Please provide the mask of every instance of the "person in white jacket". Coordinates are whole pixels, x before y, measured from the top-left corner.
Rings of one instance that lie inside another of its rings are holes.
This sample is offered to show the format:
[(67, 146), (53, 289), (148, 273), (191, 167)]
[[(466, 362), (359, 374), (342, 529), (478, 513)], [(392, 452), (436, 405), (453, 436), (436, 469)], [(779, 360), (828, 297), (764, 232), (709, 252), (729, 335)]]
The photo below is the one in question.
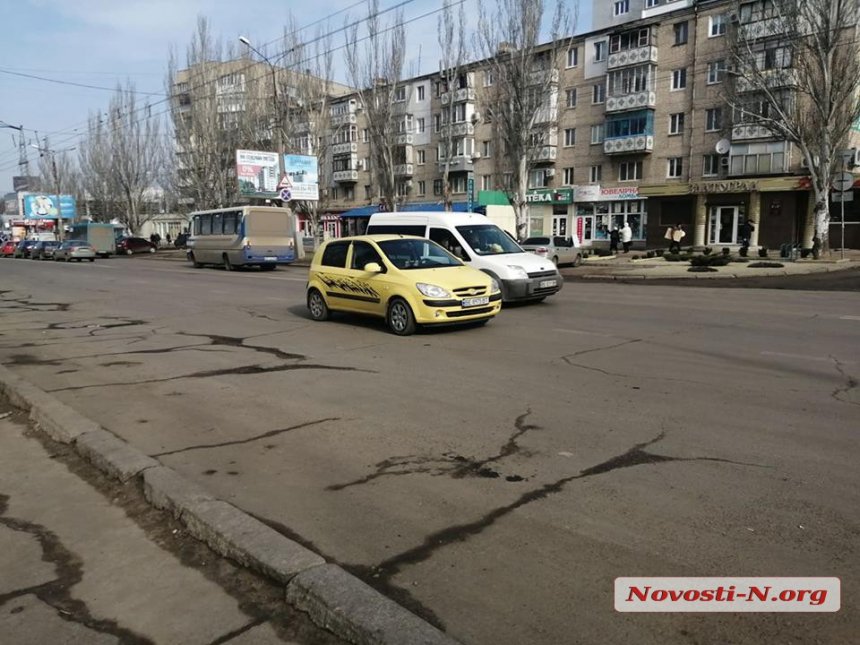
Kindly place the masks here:
[(622, 245), (624, 254), (629, 252), (632, 242), (632, 230), (626, 220), (620, 232)]

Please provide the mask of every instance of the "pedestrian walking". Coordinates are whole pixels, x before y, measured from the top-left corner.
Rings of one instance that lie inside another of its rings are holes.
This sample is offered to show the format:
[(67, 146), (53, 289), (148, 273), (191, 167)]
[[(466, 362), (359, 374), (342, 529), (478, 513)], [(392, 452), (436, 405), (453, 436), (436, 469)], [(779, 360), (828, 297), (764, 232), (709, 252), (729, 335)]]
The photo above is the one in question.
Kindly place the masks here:
[(670, 253), (681, 253), (681, 242), (686, 235), (683, 224), (679, 224), (670, 228), (671, 234), (671, 240), (669, 250)]
[(755, 229), (754, 225), (746, 218), (739, 228), (739, 235), (742, 249), (748, 249), (750, 245), (751, 236)]
[(628, 253), (630, 249), (632, 242), (632, 230), (626, 220), (620, 232), (620, 234), (624, 253)]
[(609, 249), (611, 254), (617, 253), (620, 239), (620, 235), (617, 225), (612, 230), (609, 235), (610, 245)]
[(167, 246), (170, 246), (172, 241), (172, 238), (170, 233), (168, 232), (165, 237)]

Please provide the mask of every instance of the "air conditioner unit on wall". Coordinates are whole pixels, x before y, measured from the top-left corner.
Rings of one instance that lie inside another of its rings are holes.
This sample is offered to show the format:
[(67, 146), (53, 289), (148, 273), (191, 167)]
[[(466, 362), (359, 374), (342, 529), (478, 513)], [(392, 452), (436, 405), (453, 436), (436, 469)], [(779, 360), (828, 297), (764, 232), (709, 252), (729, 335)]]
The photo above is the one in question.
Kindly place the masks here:
[(724, 156), (720, 158), (720, 167), (723, 168), (728, 168), (730, 164), (730, 160), (728, 156)]
[(544, 173), (545, 177), (554, 177), (557, 171), (553, 168), (549, 168), (544, 170)]

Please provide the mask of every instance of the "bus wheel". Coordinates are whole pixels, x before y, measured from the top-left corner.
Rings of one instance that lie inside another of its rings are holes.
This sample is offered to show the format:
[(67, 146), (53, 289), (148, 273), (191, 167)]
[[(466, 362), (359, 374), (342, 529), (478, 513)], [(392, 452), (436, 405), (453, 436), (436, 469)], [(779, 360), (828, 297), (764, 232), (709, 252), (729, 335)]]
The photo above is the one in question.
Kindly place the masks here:
[(195, 258), (194, 253), (193, 252), (188, 254), (188, 256), (194, 268), (200, 268), (203, 266), (202, 263), (197, 262)]
[(330, 312), (321, 293), (316, 289), (312, 289), (309, 293), (307, 303), (312, 319), (319, 321), (323, 321), (328, 320), (330, 316)]
[(231, 263), (227, 254), (223, 254), (223, 265), (225, 270), (228, 271), (232, 271), (234, 267)]

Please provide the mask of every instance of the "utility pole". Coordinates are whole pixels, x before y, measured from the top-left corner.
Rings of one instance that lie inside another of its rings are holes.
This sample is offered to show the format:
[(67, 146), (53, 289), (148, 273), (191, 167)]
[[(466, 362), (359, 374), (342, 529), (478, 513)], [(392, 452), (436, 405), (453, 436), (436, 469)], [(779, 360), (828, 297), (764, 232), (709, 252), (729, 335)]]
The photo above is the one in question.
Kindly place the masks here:
[(39, 151), (43, 157), (45, 154), (50, 155), (53, 178), (55, 183), (56, 193), (57, 229), (58, 240), (62, 242), (64, 238), (64, 227), (62, 219), (61, 196), (61, 188), (59, 175), (56, 163), (56, 155), (58, 154), (75, 150), (75, 147), (66, 148), (61, 150), (55, 150), (47, 148), (47, 136), (45, 139), (45, 147), (40, 147), (35, 144), (31, 144), (32, 147)]

